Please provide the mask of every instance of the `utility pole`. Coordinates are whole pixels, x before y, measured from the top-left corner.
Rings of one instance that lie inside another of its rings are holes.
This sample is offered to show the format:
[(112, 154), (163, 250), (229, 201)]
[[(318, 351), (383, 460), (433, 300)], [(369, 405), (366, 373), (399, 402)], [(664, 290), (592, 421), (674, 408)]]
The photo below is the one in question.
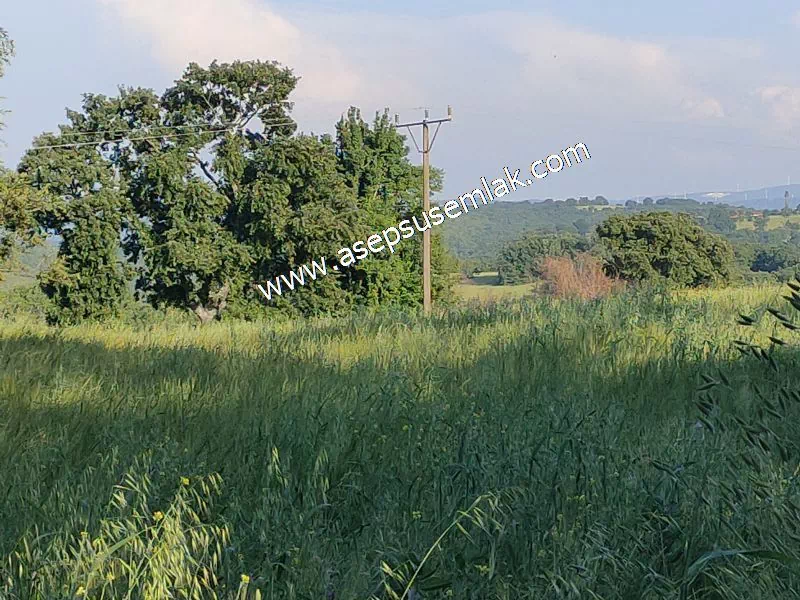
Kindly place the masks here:
[[(453, 117), (452, 108), (448, 105), (446, 118), (429, 119), (429, 110), (425, 109), (423, 120), (417, 122), (399, 123), (399, 114), (395, 114), (395, 128), (407, 128), (417, 150), (422, 154), (423, 178), (423, 213), (428, 214), (430, 210), (430, 153), (442, 123), (451, 121)], [(423, 250), (422, 254), (423, 278), (423, 309), (426, 316), (431, 315), (432, 303), (431, 258), (431, 226), (423, 232)], [(416, 143), (411, 127), (422, 125), (422, 148)], [(432, 139), (430, 139), (429, 125), (436, 124), (437, 126)]]

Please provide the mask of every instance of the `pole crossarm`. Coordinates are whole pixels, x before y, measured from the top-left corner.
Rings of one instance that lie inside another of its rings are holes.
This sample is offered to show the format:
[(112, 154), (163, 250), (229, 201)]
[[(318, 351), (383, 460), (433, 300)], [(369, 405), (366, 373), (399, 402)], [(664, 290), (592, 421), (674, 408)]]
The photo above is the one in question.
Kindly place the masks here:
[(394, 127), (408, 127), (419, 126), (425, 124), (431, 125), (432, 124), (437, 124), (452, 121), (452, 116), (447, 117), (439, 119), (425, 119), (421, 121), (405, 123), (401, 124), (397, 122)]

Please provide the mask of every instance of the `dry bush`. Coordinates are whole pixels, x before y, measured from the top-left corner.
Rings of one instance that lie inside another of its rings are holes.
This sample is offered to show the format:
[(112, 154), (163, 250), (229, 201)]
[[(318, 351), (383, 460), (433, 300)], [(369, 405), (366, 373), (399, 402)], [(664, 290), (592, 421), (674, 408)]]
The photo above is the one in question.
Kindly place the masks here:
[(588, 254), (579, 254), (573, 259), (566, 257), (549, 257), (544, 259), (542, 265), (542, 276), (545, 283), (544, 289), (550, 294), (557, 297), (577, 297), (585, 300), (604, 297), (622, 288), (623, 284), (618, 280), (610, 278), (604, 273), (601, 262), (596, 258)]

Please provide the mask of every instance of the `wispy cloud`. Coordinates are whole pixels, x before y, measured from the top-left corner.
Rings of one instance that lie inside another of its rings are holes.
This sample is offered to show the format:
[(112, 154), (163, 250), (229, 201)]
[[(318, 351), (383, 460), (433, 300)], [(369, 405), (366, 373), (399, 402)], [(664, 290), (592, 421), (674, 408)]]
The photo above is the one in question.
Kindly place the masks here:
[(527, 87), (537, 97), (581, 107), (581, 111), (594, 110), (608, 114), (649, 115), (656, 114), (663, 118), (713, 119), (724, 115), (723, 100), (705, 92), (693, 82), (681, 56), (664, 43), (631, 39), (588, 31), (545, 17), (508, 14), (493, 19), (496, 35), (521, 57)]
[(758, 91), (761, 101), (768, 109), (778, 125), (787, 129), (791, 129), (800, 125), (800, 87), (794, 87), (786, 85), (774, 85), (761, 88)]

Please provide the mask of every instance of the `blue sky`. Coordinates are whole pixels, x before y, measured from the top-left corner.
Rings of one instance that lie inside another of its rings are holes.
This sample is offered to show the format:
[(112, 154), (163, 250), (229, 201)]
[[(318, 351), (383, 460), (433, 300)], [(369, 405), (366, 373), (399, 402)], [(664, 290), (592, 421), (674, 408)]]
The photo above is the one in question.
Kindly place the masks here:
[(113, 94), (118, 84), (152, 87), (160, 91), (174, 80), (189, 61), (276, 58), (303, 76), (295, 97), (295, 116), (304, 131), (326, 132), (352, 103), (369, 115), (387, 105), (408, 119), (420, 116), (419, 106), (429, 106), (433, 115), (443, 114), (448, 103), (454, 105), (455, 121), (441, 130), (432, 161), (445, 169), (447, 197), (474, 187), (481, 176), (496, 178), (505, 166), (523, 169), (536, 159), (582, 140), (590, 149), (593, 160), (539, 182), (513, 199), (604, 194), (610, 197), (760, 187), (800, 180), (800, 68), (800, 5), (786, 1), (672, 1), (668, 3), (576, 0), (568, 3), (518, 2), (508, 5), (470, 0), (443, 2), (365, 0), (319, 1), (203, 0), (29, 0), (0, 6), (0, 23), (17, 42), (18, 54), (0, 84), (3, 108), (9, 109), (0, 160), (12, 167), (36, 135), (63, 122), (65, 107), (78, 107), (83, 92)]

